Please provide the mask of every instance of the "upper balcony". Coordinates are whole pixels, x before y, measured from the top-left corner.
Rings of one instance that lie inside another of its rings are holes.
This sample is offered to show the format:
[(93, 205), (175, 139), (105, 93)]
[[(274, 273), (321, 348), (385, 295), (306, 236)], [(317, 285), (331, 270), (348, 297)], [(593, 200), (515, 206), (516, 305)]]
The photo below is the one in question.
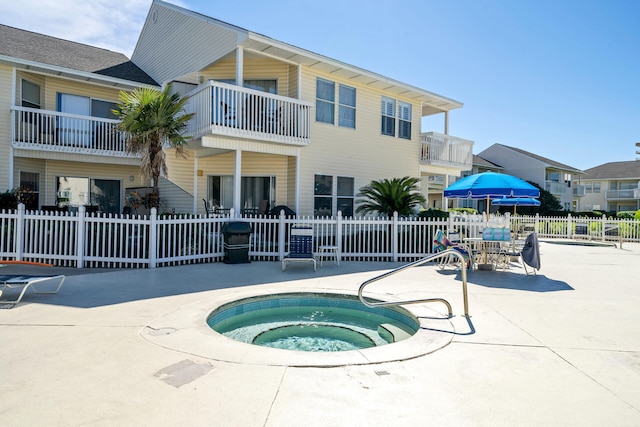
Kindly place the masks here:
[(188, 124), (187, 135), (196, 138), (208, 135), (217, 135), (300, 146), (307, 146), (310, 141), (311, 113), (312, 103), (211, 80), (191, 92), (186, 107), (186, 112), (195, 114)]
[(545, 183), (545, 190), (554, 195), (565, 195), (567, 192), (568, 185), (564, 182), (555, 181), (551, 180), (546, 180)]
[(19, 149), (36, 150), (117, 157), (135, 157), (125, 151), (125, 139), (122, 133), (118, 129), (118, 121), (114, 120), (24, 107), (11, 106), (11, 134), (12, 146)]
[(611, 190), (607, 190), (605, 194), (606, 200), (640, 200), (640, 188), (631, 188), (633, 189)]
[(420, 158), (421, 165), (429, 165), (436, 166), (463, 171), (472, 169), (473, 153), (473, 142), (468, 140), (434, 132), (422, 133), (420, 139), (421, 143)]
[(584, 197), (586, 194), (586, 187), (585, 185), (575, 184), (573, 186), (573, 196), (576, 197)]

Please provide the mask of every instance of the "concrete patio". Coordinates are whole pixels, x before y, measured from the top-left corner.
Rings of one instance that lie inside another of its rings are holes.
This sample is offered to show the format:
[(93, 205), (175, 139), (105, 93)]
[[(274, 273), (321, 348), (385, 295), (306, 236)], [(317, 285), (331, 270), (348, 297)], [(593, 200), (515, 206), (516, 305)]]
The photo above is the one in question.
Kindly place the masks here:
[[(0, 269), (0, 274), (67, 274), (67, 279), (57, 296), (28, 293), (17, 307), (0, 310), (0, 426), (142, 426), (410, 426), (443, 425), (470, 426), (523, 425), (640, 426), (640, 244), (625, 243), (623, 248), (573, 245), (541, 241), (542, 267), (537, 276), (526, 276), (522, 267), (514, 262), (507, 271), (471, 271), (468, 277), (470, 319), (464, 317), (459, 272), (438, 269), (435, 265), (415, 268), (371, 287), (371, 295), (387, 299), (441, 297), (452, 303), (455, 318), (440, 321), (452, 327), (430, 332), (444, 335), (448, 344), (432, 353), (401, 361), (321, 368), (280, 366), (270, 356), (258, 361), (242, 355), (263, 348), (232, 342), (213, 346), (207, 355), (181, 350), (180, 336), (152, 339), (157, 324), (180, 331), (181, 324), (199, 324), (204, 321), (196, 309), (217, 301), (253, 294), (303, 290), (356, 292), (361, 282), (400, 265), (391, 263), (327, 262), (315, 272), (307, 265), (290, 265), (284, 273), (277, 261), (230, 265), (219, 263), (144, 270), (83, 270), (9, 265)], [(215, 332), (198, 333), (205, 346)], [(442, 313), (444, 306), (431, 303), (428, 308)]]

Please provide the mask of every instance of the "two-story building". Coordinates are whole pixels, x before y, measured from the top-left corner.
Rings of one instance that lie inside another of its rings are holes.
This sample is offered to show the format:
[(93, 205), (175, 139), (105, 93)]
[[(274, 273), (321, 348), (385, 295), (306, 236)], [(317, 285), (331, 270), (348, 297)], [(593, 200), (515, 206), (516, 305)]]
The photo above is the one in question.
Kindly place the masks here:
[(122, 211), (124, 188), (146, 185), (140, 177), (140, 160), (125, 153), (123, 136), (115, 129), (117, 122), (112, 112), (117, 104), (120, 90), (127, 91), (145, 85), (156, 85), (155, 81), (123, 55), (111, 51), (18, 29), (0, 24), (0, 103), (4, 109), (0, 113), (0, 191), (20, 188), (30, 190), (31, 194), (25, 201), (28, 209), (36, 209), (46, 206), (57, 206), (73, 210), (82, 205), (92, 205), (104, 212), (118, 213)]
[[(204, 212), (204, 200), (223, 209), (234, 208), (236, 213), (253, 213), (266, 207), (285, 205), (302, 215), (353, 215), (358, 190), (372, 180), (408, 176), (421, 177), (423, 193), (429, 197), (429, 176), (457, 176), (471, 167), (473, 142), (448, 134), (449, 112), (462, 107), (460, 102), (378, 74), (161, 1), (153, 1), (131, 60), (122, 54), (4, 26), (0, 27), (0, 95), (9, 108), (0, 114), (0, 189), (29, 188), (37, 195), (28, 207), (33, 208), (54, 205), (75, 209), (81, 205), (92, 205), (102, 212), (122, 212), (129, 190), (150, 184), (140, 177), (140, 160), (125, 153), (125, 137), (116, 129), (117, 121), (112, 113), (121, 90), (128, 91), (144, 85), (161, 86), (172, 84), (173, 90), (190, 98), (186, 110), (195, 114), (189, 125), (187, 158), (177, 158), (167, 149), (168, 176), (160, 181), (161, 212)], [(420, 118), (432, 115), (442, 116), (442, 132), (422, 132)]]
[(585, 170), (585, 175), (582, 179), (585, 189), (585, 195), (583, 203), (583, 209), (589, 211), (604, 211), (608, 212), (635, 211), (640, 209), (640, 160), (630, 161), (610, 162)]
[[(357, 67), (182, 8), (165, 2), (156, 0), (152, 4), (131, 60), (161, 85), (172, 84), (175, 90), (190, 97), (188, 111), (196, 114), (189, 125), (189, 159), (183, 159), (167, 154), (169, 177), (161, 182), (161, 198), (177, 211), (201, 211), (203, 199), (215, 205), (253, 212), (267, 201), (270, 206), (286, 205), (301, 215), (335, 215), (339, 209), (346, 216), (353, 215), (356, 195), (361, 187), (376, 179), (410, 176), (423, 178), (423, 193), (428, 194), (426, 180), (433, 174), (458, 175), (471, 165), (473, 142), (448, 135), (449, 111), (463, 106), (459, 102)], [(421, 131), (421, 117), (440, 113), (443, 119), (443, 133)]]
[(496, 143), (479, 153), (478, 156), (502, 167), (503, 172), (537, 184), (557, 198), (564, 210), (572, 210), (577, 211), (581, 210), (581, 200), (585, 195), (585, 188), (581, 181), (584, 172), (573, 167), (518, 148)]

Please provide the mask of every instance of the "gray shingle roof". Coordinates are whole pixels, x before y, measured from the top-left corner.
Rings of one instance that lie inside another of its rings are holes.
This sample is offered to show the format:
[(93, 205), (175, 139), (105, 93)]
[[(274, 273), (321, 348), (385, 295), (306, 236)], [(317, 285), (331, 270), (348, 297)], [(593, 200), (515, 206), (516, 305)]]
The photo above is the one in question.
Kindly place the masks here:
[(536, 154), (527, 151), (519, 148), (509, 146), (502, 144), (496, 144), (507, 148), (540, 161), (545, 163), (549, 166), (564, 170), (578, 172), (582, 172), (582, 171), (574, 167), (558, 162)]
[(472, 163), (477, 166), (481, 166), (489, 168), (504, 169), (503, 167), (496, 164), (490, 161), (479, 156), (474, 154), (473, 157)]
[(89, 72), (111, 77), (118, 78), (151, 85), (159, 85), (154, 80), (132, 62), (123, 54), (104, 49), (28, 31), (0, 24), (0, 55), (85, 72)]
[(582, 179), (606, 179), (610, 180), (621, 179), (636, 179), (640, 180), (640, 160), (633, 161), (628, 161), (610, 162), (585, 170), (586, 175)]

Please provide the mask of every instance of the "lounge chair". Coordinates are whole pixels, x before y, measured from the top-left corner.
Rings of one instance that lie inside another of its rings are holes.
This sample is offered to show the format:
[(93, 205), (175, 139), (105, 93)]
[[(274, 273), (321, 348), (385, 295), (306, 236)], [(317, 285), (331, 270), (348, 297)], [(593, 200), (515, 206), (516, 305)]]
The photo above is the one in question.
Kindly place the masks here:
[[(65, 275), (46, 276), (14, 275), (0, 275), (0, 298), (5, 290), (14, 288), (23, 287), (17, 299), (13, 300), (4, 300), (0, 299), (0, 304), (15, 304), (19, 303), (29, 287), (33, 289), (35, 293), (44, 294), (56, 294), (61, 287), (65, 279)], [(57, 280), (57, 286), (55, 290), (51, 291), (39, 291), (34, 285), (46, 282), (53, 282)]]
[(290, 235), (289, 252), (282, 261), (282, 271), (285, 271), (287, 264), (291, 262), (312, 262), (313, 264), (314, 271), (316, 271), (316, 260), (313, 251), (313, 227), (292, 227)]
[[(473, 265), (472, 251), (461, 243), (451, 241), (442, 230), (437, 230), (434, 239), (433, 246), (435, 252), (440, 252), (451, 249), (461, 254), (464, 259), (466, 268), (471, 269)], [(454, 265), (459, 266), (460, 264), (458, 257), (452, 255), (442, 258), (439, 264), (441, 268), (443, 268), (449, 265)]]

